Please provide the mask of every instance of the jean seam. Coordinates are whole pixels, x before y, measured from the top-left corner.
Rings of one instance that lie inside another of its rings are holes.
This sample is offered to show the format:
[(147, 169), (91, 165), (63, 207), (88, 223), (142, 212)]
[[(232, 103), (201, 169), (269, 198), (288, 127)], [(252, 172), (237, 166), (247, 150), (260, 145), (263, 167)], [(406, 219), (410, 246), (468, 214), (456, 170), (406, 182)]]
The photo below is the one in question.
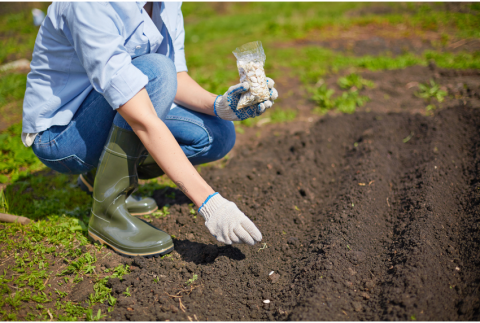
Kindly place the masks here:
[(40, 160), (43, 160), (49, 162), (56, 162), (60, 163), (65, 166), (65, 167), (71, 171), (63, 162), (66, 159), (73, 157), (79, 160), (84, 164), (90, 167), (94, 167), (94, 166), (87, 163), (77, 156), (76, 154), (73, 154), (62, 158), (56, 159), (49, 159), (37, 156)]
[(167, 116), (166, 120), (172, 120), (183, 121), (191, 123), (198, 126), (204, 130), (207, 133), (209, 141), (209, 146), (204, 148), (200, 151), (190, 156), (186, 156), (189, 158), (194, 157), (202, 153), (208, 149), (211, 145), (213, 141), (213, 140), (210, 129), (204, 125), (192, 119), (184, 117), (172, 116)]

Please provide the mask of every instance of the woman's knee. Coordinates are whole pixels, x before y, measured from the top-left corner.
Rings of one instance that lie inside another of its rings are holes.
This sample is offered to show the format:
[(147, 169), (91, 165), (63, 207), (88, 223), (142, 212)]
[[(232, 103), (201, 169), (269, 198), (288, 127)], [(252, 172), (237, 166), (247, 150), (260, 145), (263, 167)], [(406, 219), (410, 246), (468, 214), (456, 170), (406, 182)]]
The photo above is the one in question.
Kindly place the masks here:
[(220, 159), (227, 155), (230, 152), (234, 145), (236, 140), (236, 135), (234, 126), (233, 122), (225, 120), (219, 118), (215, 118), (212, 125), (211, 123), (208, 128), (212, 129), (213, 139), (211, 145), (211, 150), (215, 151), (218, 159)]
[(200, 164), (214, 161), (222, 158), (233, 148), (236, 139), (235, 130), (233, 123), (219, 118), (192, 111), (182, 107), (177, 107), (170, 111), (165, 121), (165, 123), (181, 146), (183, 151), (193, 164)]
[(148, 78), (149, 82), (146, 87), (146, 89), (159, 117), (162, 119), (166, 116), (175, 97), (177, 90), (177, 76), (175, 66), (172, 60), (161, 54), (152, 53), (152, 54), (143, 55), (132, 60), (132, 64), (144, 73)]
[(150, 82), (155, 81), (159, 76), (165, 79), (172, 79), (176, 81), (176, 69), (173, 61), (164, 55), (153, 53), (149, 54), (143, 55), (133, 59), (132, 64), (144, 73), (148, 78)]

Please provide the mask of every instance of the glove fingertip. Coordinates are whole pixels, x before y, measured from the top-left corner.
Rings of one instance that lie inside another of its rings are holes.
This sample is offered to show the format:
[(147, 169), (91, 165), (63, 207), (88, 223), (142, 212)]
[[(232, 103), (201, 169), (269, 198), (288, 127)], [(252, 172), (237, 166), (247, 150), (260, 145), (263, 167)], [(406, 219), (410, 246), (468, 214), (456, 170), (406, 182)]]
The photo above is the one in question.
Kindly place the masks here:
[(248, 222), (242, 224), (243, 227), (256, 242), (260, 242), (262, 239), (262, 235), (260, 231), (250, 219)]
[(270, 97), (272, 101), (276, 100), (278, 97), (278, 91), (274, 88), (273, 87), (270, 91)]
[(259, 105), (258, 103), (257, 110), (259, 114), (260, 114), (264, 113), (266, 109), (266, 105), (264, 103), (260, 103)]
[(273, 88), (275, 84), (274, 80), (268, 77), (266, 77), (267, 87), (271, 89)]
[(265, 109), (268, 109), (272, 107), (273, 106), (273, 102), (269, 100), (268, 100), (264, 102)]

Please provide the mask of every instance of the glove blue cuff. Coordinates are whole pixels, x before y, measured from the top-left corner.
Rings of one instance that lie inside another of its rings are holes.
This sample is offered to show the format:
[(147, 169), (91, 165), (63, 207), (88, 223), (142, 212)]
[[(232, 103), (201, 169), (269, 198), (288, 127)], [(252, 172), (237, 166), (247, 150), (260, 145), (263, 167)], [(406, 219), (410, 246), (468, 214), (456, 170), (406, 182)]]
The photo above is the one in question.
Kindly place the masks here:
[(220, 118), (216, 111), (216, 103), (218, 99), (221, 95), (218, 95), (215, 100), (214, 103), (213, 108), (214, 106), (214, 114), (218, 117)]
[(214, 196), (220, 193), (216, 192), (208, 196), (206, 200), (204, 201), (200, 207), (199, 206), (198, 212), (200, 212), (200, 211), (205, 204)]

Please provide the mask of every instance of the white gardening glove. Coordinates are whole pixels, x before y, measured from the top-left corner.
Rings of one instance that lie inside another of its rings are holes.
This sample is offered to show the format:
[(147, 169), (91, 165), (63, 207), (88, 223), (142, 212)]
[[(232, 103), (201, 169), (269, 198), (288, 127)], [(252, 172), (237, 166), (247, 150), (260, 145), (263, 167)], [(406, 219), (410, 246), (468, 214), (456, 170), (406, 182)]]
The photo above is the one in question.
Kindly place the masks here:
[(214, 114), (224, 120), (236, 121), (245, 120), (245, 119), (258, 116), (265, 112), (266, 109), (270, 108), (278, 97), (278, 93), (274, 86), (275, 82), (270, 78), (266, 78), (267, 85), (270, 90), (270, 99), (241, 109), (236, 109), (241, 96), (245, 92), (250, 88), (248, 82), (243, 82), (229, 88), (229, 90), (223, 95), (218, 95), (214, 103)]
[(198, 212), (204, 217), (206, 226), (212, 235), (219, 241), (226, 244), (239, 243), (244, 243), (252, 245), (262, 240), (262, 234), (255, 225), (243, 212), (239, 210), (236, 204), (224, 198), (218, 193), (214, 193), (208, 197), (199, 209)]

